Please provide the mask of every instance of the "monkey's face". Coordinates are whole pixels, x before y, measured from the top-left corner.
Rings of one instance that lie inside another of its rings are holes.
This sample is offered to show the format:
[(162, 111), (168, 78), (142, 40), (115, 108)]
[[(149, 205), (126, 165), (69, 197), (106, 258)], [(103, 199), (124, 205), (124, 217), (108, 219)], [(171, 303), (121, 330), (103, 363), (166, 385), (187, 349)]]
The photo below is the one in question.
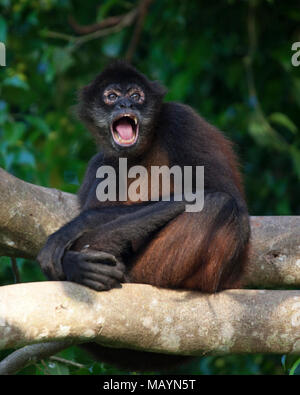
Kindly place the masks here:
[(150, 93), (146, 88), (134, 83), (129, 83), (123, 84), (119, 83), (117, 84), (110, 84), (100, 89), (89, 110), (91, 121), (88, 125), (101, 149), (111, 154), (119, 155), (123, 154), (130, 155), (142, 153), (152, 138), (154, 131), (155, 116), (157, 115), (158, 104), (153, 101)]
[(155, 132), (155, 125), (162, 102), (162, 98), (165, 92), (161, 86), (155, 82), (148, 81), (145, 77), (134, 70), (130, 68), (122, 66), (118, 70), (111, 68), (100, 75), (89, 85), (82, 90), (79, 108), (79, 114), (81, 118), (95, 137), (97, 143), (102, 151), (109, 155), (120, 156), (124, 155), (131, 156), (142, 154), (149, 147)]
[(111, 84), (104, 89), (103, 96), (104, 107), (106, 107), (107, 117), (113, 145), (118, 149), (123, 148), (128, 148), (133, 146), (138, 143), (140, 129), (142, 129), (144, 122), (144, 117), (141, 115), (144, 109), (145, 97), (145, 92), (141, 87), (135, 84), (127, 84), (125, 87), (120, 84)]

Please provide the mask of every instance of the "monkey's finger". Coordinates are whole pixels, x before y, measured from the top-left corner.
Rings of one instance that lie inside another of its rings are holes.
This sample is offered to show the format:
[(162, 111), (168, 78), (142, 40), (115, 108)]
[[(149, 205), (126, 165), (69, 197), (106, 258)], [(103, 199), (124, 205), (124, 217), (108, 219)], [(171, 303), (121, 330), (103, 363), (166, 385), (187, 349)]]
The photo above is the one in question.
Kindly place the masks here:
[(87, 279), (82, 279), (79, 283), (90, 288), (96, 291), (105, 291), (111, 289), (107, 285), (99, 282)]
[(101, 288), (108, 290), (113, 288), (120, 287), (121, 287), (120, 283), (119, 281), (115, 279), (110, 277), (97, 274), (88, 272), (82, 277), (81, 282), (85, 284), (89, 281), (91, 281), (101, 284)]
[(94, 274), (96, 275), (100, 275), (113, 278), (119, 281), (124, 281), (125, 277), (125, 273), (117, 268), (100, 264), (98, 263), (94, 264), (87, 262), (80, 262), (79, 266), (84, 277), (88, 273)]
[(107, 285), (108, 289), (112, 288), (115, 284), (119, 282), (114, 278), (111, 277), (89, 272), (86, 272), (83, 277), (83, 279), (92, 280), (92, 281), (96, 281), (105, 285)]
[(109, 265), (116, 265), (118, 262), (117, 258), (113, 255), (112, 254), (101, 251), (93, 250), (86, 250), (88, 251), (81, 252), (82, 256), (83, 259), (90, 262), (101, 263)]

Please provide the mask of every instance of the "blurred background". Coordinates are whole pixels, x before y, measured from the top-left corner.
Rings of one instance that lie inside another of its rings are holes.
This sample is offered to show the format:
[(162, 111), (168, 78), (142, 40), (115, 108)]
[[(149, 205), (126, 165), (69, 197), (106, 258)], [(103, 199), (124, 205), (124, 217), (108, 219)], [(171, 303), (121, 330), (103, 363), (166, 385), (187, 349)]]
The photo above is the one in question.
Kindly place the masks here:
[[(86, 84), (112, 60), (118, 58), (126, 58), (150, 78), (160, 80), (168, 89), (167, 100), (180, 101), (190, 105), (234, 141), (244, 177), (247, 199), (251, 215), (295, 215), (300, 213), (300, 68), (292, 65), (292, 44), (300, 40), (300, 12), (299, 1), (261, 0), (220, 0), (216, 2), (205, 0), (91, 0), (83, 2), (78, 0), (0, 0), (0, 41), (6, 44), (6, 67), (0, 67), (0, 167), (26, 181), (75, 193), (81, 181), (88, 161), (95, 152), (94, 143), (72, 112), (78, 89)], [(208, 357), (200, 359), (172, 373), (213, 374), (296, 374), (299, 370), (296, 357), (257, 355), (231, 355), (223, 357)], [(60, 353), (60, 359), (43, 361), (24, 370), (22, 374), (108, 374), (121, 372), (110, 366), (95, 362), (76, 346)], [(44, 280), (37, 263), (19, 258), (18, 262), (22, 282)], [(14, 282), (9, 258), (0, 257), (0, 286)], [(1, 358), (9, 352), (0, 352)]]

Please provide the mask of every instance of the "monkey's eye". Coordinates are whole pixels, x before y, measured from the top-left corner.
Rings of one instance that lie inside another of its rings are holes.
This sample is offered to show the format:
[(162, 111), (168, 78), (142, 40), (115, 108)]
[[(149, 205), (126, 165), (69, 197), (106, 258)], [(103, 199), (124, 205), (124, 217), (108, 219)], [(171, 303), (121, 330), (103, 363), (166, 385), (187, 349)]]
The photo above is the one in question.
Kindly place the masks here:
[(141, 99), (141, 95), (139, 93), (135, 92), (136, 93), (131, 94), (130, 98), (134, 100), (135, 101), (139, 101)]
[(110, 101), (115, 101), (116, 100), (118, 96), (114, 93), (111, 93), (107, 95), (107, 99)]

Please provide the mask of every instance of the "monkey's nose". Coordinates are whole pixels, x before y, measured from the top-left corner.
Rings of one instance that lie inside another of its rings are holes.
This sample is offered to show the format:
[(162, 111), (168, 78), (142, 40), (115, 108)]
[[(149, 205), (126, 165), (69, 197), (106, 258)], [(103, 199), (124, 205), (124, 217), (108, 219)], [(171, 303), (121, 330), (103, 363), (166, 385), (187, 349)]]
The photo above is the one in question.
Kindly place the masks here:
[(121, 100), (121, 102), (120, 100), (118, 104), (117, 102), (117, 107), (118, 109), (133, 108), (133, 104), (128, 100)]

